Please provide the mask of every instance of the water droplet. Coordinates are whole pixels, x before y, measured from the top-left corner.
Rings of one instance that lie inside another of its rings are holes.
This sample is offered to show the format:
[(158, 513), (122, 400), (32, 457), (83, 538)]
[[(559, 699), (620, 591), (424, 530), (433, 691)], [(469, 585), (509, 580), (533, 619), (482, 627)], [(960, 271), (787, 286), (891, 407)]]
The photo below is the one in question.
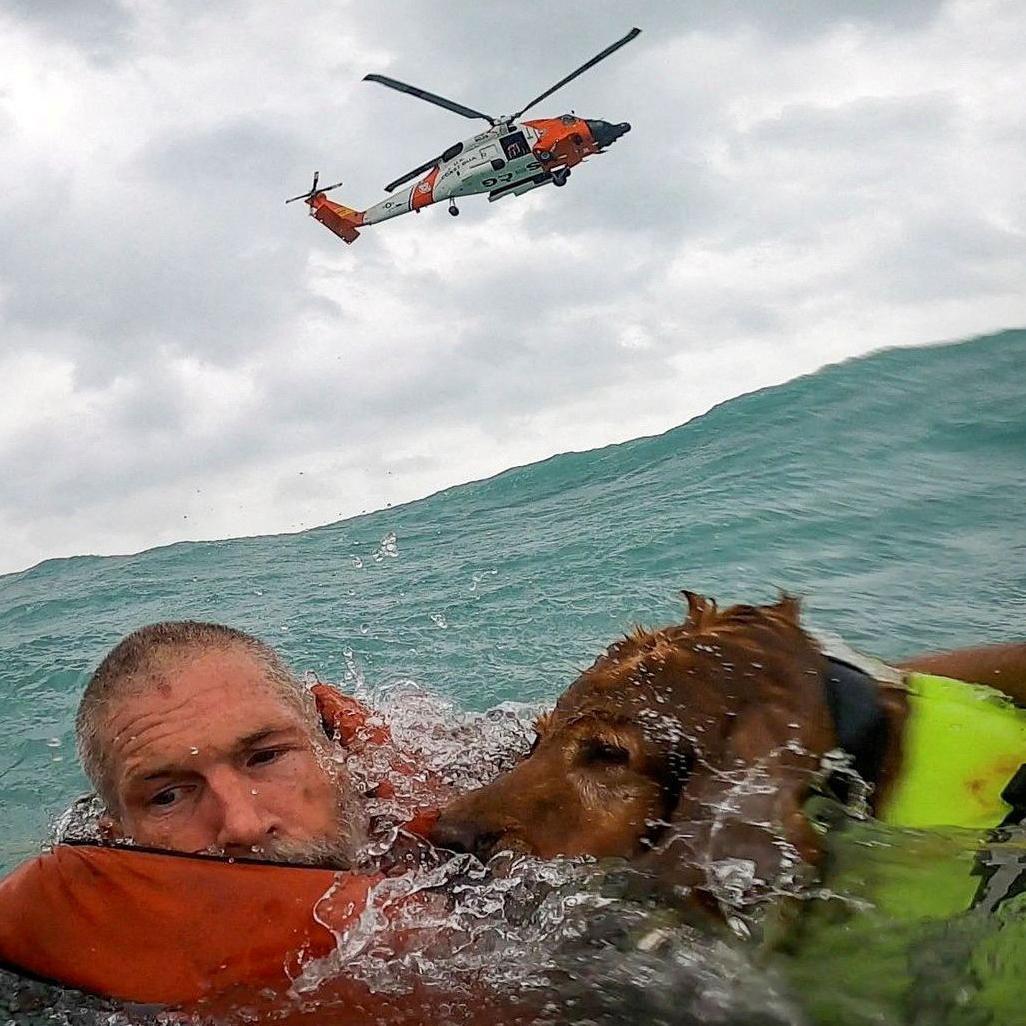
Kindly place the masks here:
[(352, 565), (358, 569), (363, 568), (364, 564), (362, 559), (358, 556), (352, 556)]
[(48, 747), (55, 748), (60, 747), (61, 743), (61, 739), (58, 737), (52, 737), (47, 739), (45, 743)]
[(444, 615), (440, 613), (434, 613), (429, 615), (431, 620), (439, 627), (443, 629), (447, 628), (448, 624)]
[(369, 623), (362, 623), (359, 628), (360, 632), (365, 635), (369, 633), (370, 627)]
[(190, 750), (190, 754), (194, 756), (198, 755), (199, 751), (198, 747), (191, 747)]
[(251, 791), (251, 795), (256, 796), (258, 795), (258, 791), (256, 789), (252, 789)]

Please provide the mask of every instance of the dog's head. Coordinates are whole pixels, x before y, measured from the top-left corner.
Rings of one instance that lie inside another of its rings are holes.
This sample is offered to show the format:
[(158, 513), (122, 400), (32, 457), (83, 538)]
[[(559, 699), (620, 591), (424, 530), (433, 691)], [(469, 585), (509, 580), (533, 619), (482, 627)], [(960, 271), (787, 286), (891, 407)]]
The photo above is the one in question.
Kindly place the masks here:
[[(547, 857), (556, 855), (635, 856), (657, 844), (668, 826), (708, 815), (723, 817), (728, 780), (758, 764), (781, 785), (831, 746), (832, 735), (821, 692), (822, 656), (799, 624), (799, 602), (787, 596), (769, 606), (734, 606), (719, 612), (714, 602), (685, 591), (689, 609), (685, 623), (655, 631), (637, 630), (612, 646), (560, 696), (553, 711), (539, 720), (534, 748), (514, 768), (485, 787), (456, 799), (442, 814), (433, 838), (438, 845), (487, 855), (506, 849)], [(788, 817), (792, 810), (781, 789), (761, 788), (762, 799), (737, 801), (739, 815)]]

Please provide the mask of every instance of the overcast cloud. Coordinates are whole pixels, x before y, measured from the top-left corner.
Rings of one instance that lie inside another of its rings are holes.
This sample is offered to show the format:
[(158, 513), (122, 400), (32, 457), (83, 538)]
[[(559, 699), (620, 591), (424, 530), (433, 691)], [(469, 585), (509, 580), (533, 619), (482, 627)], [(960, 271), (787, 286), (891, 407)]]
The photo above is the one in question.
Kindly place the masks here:
[[(299, 530), (541, 458), (668, 429), (731, 396), (882, 346), (921, 344), (1025, 324), (1026, 8), (1019, 0), (591, 3), (207, 2), (176, 0), (0, 0), (0, 573), (64, 554), (125, 552), (176, 540)], [(475, 123), (363, 81), (365, 72), (384, 72), (496, 114), (515, 109), (637, 23), (642, 37), (532, 112), (630, 120), (633, 132), (574, 172), (570, 185), (488, 205), (484, 197), (465, 199), (458, 221), (438, 207), (368, 229), (351, 249), (282, 199), (307, 188), (313, 168), (345, 184), (335, 197), (361, 209), (379, 200), (384, 183), (476, 130)]]

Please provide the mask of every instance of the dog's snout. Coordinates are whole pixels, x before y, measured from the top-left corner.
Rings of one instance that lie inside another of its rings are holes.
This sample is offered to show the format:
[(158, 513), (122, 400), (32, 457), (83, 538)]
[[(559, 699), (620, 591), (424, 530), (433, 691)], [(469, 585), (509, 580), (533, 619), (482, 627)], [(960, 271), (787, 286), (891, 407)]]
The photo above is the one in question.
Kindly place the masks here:
[(483, 837), (475, 823), (463, 817), (443, 814), (432, 829), (430, 836), (431, 842), (438, 847), (460, 853), (478, 854)]

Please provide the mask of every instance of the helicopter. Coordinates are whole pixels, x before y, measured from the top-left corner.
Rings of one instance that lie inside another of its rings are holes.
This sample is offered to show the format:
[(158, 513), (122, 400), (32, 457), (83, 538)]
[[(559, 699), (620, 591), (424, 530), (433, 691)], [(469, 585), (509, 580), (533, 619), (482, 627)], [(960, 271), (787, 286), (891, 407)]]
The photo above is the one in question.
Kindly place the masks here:
[[(600, 153), (632, 128), (629, 123), (580, 118), (571, 113), (548, 119), (519, 120), (525, 112), (640, 35), (640, 29), (635, 28), (534, 99), (516, 113), (499, 117), (487, 114), (415, 86), (378, 74), (367, 74), (364, 79), (427, 101), (469, 119), (484, 119), (490, 128), (455, 144), (385, 186), (391, 196), (360, 212), (328, 199), (326, 194), (344, 183), (319, 188), (319, 172), (314, 173), (311, 189), (284, 202), (306, 201), (311, 215), (349, 245), (358, 239), (361, 228), (447, 200), (450, 215), (458, 216), (457, 197), (487, 192), (490, 203), (510, 195), (518, 196), (545, 185), (564, 186), (573, 168), (591, 154)], [(423, 175), (420, 179), (401, 192), (394, 191)]]

